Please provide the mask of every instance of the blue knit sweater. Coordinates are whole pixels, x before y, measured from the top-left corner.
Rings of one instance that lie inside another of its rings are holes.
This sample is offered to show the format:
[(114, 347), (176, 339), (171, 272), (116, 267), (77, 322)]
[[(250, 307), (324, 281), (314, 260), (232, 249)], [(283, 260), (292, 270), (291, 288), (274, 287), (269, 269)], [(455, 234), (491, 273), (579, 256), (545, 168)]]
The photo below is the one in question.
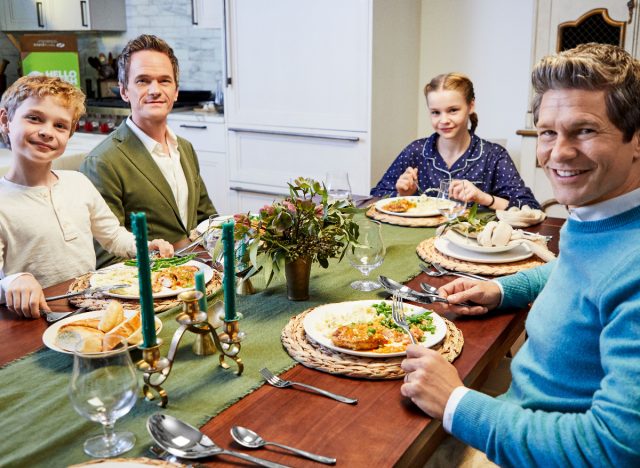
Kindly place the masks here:
[(569, 219), (561, 231), (560, 254), (557, 260), (542, 267), (500, 279), (505, 295), (502, 307), (522, 307), (535, 299), (526, 323), (528, 338), (512, 362), (512, 383), (507, 393), (496, 399), (471, 390), (461, 400), (454, 414), (452, 434), (464, 442), (485, 452), (489, 459), (502, 466), (599, 466), (640, 467), (640, 206), (628, 211), (601, 221), (579, 222)]

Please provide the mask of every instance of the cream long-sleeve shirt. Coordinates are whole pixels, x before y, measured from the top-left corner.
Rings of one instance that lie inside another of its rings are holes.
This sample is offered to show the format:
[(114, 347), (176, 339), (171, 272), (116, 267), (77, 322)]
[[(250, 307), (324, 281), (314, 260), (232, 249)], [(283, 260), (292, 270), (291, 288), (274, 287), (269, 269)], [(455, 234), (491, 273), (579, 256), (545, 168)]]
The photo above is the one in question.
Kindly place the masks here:
[(53, 171), (59, 180), (51, 187), (29, 187), (16, 184), (0, 178), (0, 303), (4, 301), (4, 292), (12, 280), (21, 273), (30, 272), (44, 288), (81, 275), (95, 268), (96, 260), (93, 244), (93, 237), (107, 250), (119, 256), (128, 257), (135, 255), (135, 236), (120, 225), (117, 219), (94, 186), (82, 173), (74, 171)]

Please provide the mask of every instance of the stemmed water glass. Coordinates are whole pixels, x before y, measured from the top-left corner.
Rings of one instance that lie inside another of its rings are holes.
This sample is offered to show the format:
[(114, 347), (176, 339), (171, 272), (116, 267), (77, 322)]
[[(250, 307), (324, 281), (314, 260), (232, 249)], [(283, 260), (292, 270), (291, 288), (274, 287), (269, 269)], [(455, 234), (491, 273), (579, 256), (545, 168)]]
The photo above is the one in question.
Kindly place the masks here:
[(333, 202), (343, 200), (351, 200), (352, 193), (348, 173), (344, 171), (331, 171), (327, 173), (326, 180), (326, 186), (328, 193), (328, 201)]
[(211, 256), (214, 266), (219, 259), (213, 256), (216, 255), (216, 246), (219, 241), (221, 236), (220, 221), (220, 217), (216, 215), (209, 216), (207, 229), (203, 236), (203, 246)]
[[(464, 213), (467, 206), (466, 201), (452, 197), (450, 191), (452, 183), (452, 180), (449, 179), (440, 181), (440, 187), (437, 194), (438, 202), (438, 211), (450, 221), (456, 218)], [(464, 191), (464, 181), (462, 181), (463, 189)]]
[(103, 425), (103, 435), (87, 439), (84, 444), (84, 452), (95, 458), (106, 458), (116, 456), (129, 450), (134, 446), (135, 436), (129, 432), (114, 433), (115, 421), (129, 412), (135, 404), (137, 396), (137, 376), (125, 342), (120, 336), (105, 338), (118, 340), (119, 346), (111, 351), (100, 353), (74, 353), (74, 364), (68, 393), (74, 409), (81, 415)]
[(358, 221), (359, 232), (357, 244), (348, 246), (347, 251), (347, 255), (349, 262), (365, 276), (365, 280), (358, 280), (351, 283), (351, 288), (361, 291), (371, 291), (382, 287), (378, 282), (368, 279), (368, 275), (376, 268), (382, 264), (386, 252), (381, 233), (381, 222), (370, 220)]

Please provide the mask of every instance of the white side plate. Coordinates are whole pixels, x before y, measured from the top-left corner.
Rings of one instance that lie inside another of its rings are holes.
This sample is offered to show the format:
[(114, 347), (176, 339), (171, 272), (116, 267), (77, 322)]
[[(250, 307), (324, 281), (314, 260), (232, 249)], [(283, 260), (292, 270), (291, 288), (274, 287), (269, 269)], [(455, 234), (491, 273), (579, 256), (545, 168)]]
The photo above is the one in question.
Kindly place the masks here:
[(525, 245), (519, 245), (515, 248), (505, 252), (493, 253), (487, 253), (475, 252), (459, 247), (451, 242), (446, 238), (440, 237), (435, 240), (434, 247), (442, 253), (451, 257), (466, 261), (478, 263), (494, 263), (496, 264), (513, 262), (526, 259), (532, 256), (533, 252)]
[(512, 241), (503, 246), (482, 246), (478, 244), (477, 239), (465, 236), (449, 229), (446, 233), (445, 238), (455, 245), (469, 251), (492, 254), (493, 253), (499, 253), (509, 251), (518, 247), (522, 243), (518, 240)]
[[(94, 311), (82, 313), (60, 320), (50, 325), (45, 331), (42, 336), (43, 342), (47, 347), (55, 351), (68, 354), (73, 354), (72, 352), (61, 348), (56, 345), (56, 338), (59, 330), (62, 326), (81, 320), (96, 318), (101, 318), (104, 312), (102, 309), (97, 311)], [(162, 321), (159, 318), (155, 317), (155, 325), (157, 333), (161, 331), (163, 327)], [(136, 312), (135, 310), (125, 309), (124, 312), (126, 318), (130, 318)], [(128, 349), (137, 346), (135, 345), (129, 344)]]

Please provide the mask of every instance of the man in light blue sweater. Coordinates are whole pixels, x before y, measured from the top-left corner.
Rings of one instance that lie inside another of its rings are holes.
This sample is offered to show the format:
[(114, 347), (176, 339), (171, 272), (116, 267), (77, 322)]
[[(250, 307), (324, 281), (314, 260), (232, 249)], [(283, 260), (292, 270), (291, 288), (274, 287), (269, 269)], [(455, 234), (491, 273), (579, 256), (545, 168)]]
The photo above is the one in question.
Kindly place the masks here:
[(556, 199), (570, 208), (570, 216), (561, 231), (559, 259), (547, 265), (489, 282), (458, 280), (443, 287), (440, 292), (452, 302), (473, 301), (481, 305), (474, 307), (449, 306), (459, 314), (480, 314), (496, 308), (523, 307), (533, 302), (526, 324), (528, 339), (512, 361), (512, 382), (508, 392), (496, 399), (464, 387), (455, 369), (436, 352), (411, 345), (402, 366), (407, 373), (401, 392), (430, 416), (442, 419), (444, 428), (461, 441), (484, 452), (489, 459), (502, 466), (640, 466), (640, 238), (640, 63), (619, 47), (589, 43), (542, 60), (533, 71), (534, 96), (534, 119), (538, 132), (537, 158), (551, 182)]

